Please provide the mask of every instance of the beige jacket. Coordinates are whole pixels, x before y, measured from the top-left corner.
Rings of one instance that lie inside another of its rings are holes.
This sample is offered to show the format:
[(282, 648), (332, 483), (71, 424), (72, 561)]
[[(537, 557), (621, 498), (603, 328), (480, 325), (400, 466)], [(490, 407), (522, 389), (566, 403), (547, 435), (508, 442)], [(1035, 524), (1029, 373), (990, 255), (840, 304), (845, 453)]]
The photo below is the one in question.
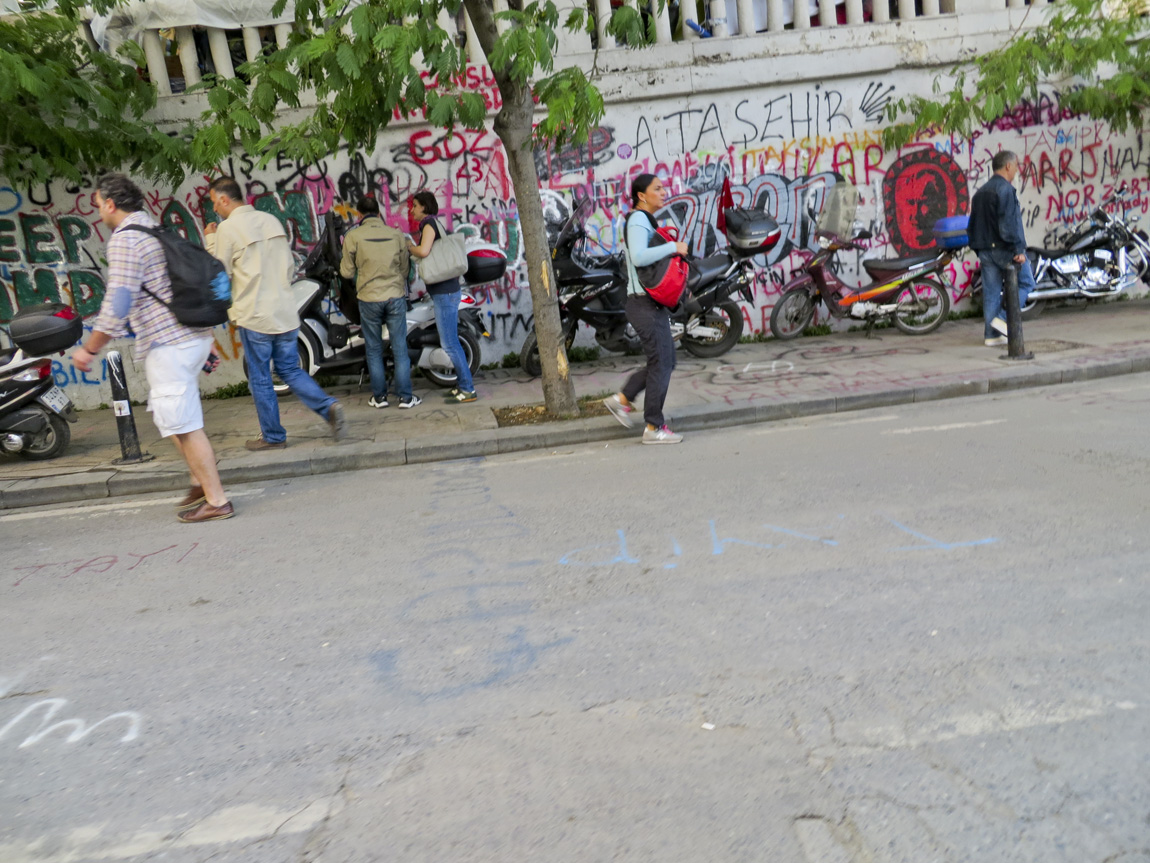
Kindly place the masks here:
[(233, 323), (248, 330), (265, 334), (279, 334), (299, 328), (299, 318), (291, 286), (295, 265), (286, 233), (280, 221), (273, 215), (259, 211), (249, 205), (240, 205), (219, 225), (216, 232), (206, 236), (206, 249), (224, 264), (232, 281), (232, 305), (228, 314)]
[(356, 286), (358, 299), (367, 302), (380, 302), (404, 296), (406, 292), (409, 257), (406, 234), (389, 226), (378, 217), (368, 217), (357, 227), (348, 233), (344, 242), (340, 271), (344, 279), (358, 275)]

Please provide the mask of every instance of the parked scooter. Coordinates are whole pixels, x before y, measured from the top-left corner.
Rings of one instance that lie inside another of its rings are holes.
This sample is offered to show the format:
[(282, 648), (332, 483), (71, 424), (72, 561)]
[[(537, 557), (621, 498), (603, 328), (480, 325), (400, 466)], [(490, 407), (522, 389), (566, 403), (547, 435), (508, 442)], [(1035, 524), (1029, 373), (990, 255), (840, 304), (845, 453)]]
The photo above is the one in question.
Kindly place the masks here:
[[(1126, 213), (1126, 205), (1132, 197), (1123, 183), (1052, 248), (1029, 247), (1027, 253), (1035, 278), (1036, 288), (1031, 291), (1021, 311), (1024, 320), (1032, 319), (1041, 313), (1047, 301), (1059, 299), (1103, 299), (1120, 294), (1150, 273), (1150, 239), (1144, 231), (1133, 227), (1139, 216)], [(981, 301), (982, 281), (980, 271), (972, 280), (971, 295)], [(1123, 216), (1112, 215), (1105, 209), (1114, 204), (1123, 204)]]
[[(366, 374), (366, 350), (360, 327), (358, 305), (353, 284), (338, 275), (341, 253), (340, 238), (345, 229), (342, 219), (330, 212), (324, 216), (324, 229), (319, 241), (300, 267), (300, 277), (292, 285), (301, 321), (299, 332), (300, 365), (310, 373)], [(412, 366), (418, 368), (428, 380), (440, 387), (453, 387), (458, 379), (453, 364), (441, 346), (431, 296), (425, 296), (415, 301), (408, 300), (407, 327), (407, 346)], [(459, 306), (459, 334), (464, 354), (472, 373), (478, 370), (481, 359), (480, 336), (488, 336), (474, 297), (464, 289)], [(480, 284), (501, 279), (506, 270), (506, 256), (501, 250), (487, 243), (469, 247), (469, 271), (465, 279), (470, 284)], [(389, 330), (384, 328), (384, 360), (390, 364)], [(289, 388), (276, 378), (274, 386), (277, 393), (284, 394)]]
[(772, 312), (770, 326), (775, 337), (782, 340), (795, 338), (809, 326), (820, 303), (825, 304), (831, 316), (838, 319), (851, 318), (866, 322), (868, 336), (876, 321), (889, 320), (904, 333), (919, 335), (935, 331), (947, 317), (950, 309), (950, 294), (942, 281), (942, 273), (966, 244), (965, 233), (947, 230), (950, 225), (935, 225), (935, 234), (941, 247), (925, 254), (893, 259), (863, 259), (861, 263), (873, 282), (857, 288), (848, 287), (838, 278), (835, 257), (841, 250), (862, 250), (858, 241), (872, 238), (868, 230), (855, 231), (855, 217), (860, 198), (858, 186), (836, 185), (828, 191), (814, 230), (818, 248), (786, 285)]
[[(736, 344), (743, 332), (743, 318), (737, 302), (731, 298), (737, 294), (748, 303), (753, 303), (754, 268), (749, 258), (770, 250), (782, 236), (776, 222), (760, 211), (731, 209), (726, 212), (728, 249), (715, 255), (690, 261), (689, 297), (671, 313), (672, 337), (697, 357), (718, 357)], [(563, 225), (551, 250), (558, 288), (560, 313), (566, 349), (570, 351), (580, 322), (593, 329), (597, 343), (606, 350), (617, 352), (639, 352), (639, 338), (626, 319), (627, 272), (623, 253), (595, 256), (586, 253), (585, 220), (592, 207), (590, 199), (583, 199)], [(536, 336), (533, 329), (527, 336), (520, 351), (520, 367), (535, 377), (542, 373)]]
[(71, 307), (60, 304), (48, 304), (27, 309), (17, 314), (9, 325), (8, 334), (14, 346), (0, 349), (0, 451), (15, 454), (29, 460), (47, 460), (61, 455), (70, 443), (70, 424), (77, 421), (73, 405), (67, 395), (55, 385), (51, 370), (51, 360), (44, 355), (63, 351), (75, 344), (82, 334), (82, 320)]

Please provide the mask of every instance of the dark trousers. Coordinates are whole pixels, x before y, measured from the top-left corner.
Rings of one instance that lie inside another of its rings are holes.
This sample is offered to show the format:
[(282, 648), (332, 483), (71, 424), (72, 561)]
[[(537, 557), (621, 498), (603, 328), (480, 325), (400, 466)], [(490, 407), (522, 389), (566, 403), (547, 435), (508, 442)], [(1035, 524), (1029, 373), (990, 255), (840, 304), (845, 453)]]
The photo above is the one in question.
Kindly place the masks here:
[(675, 362), (675, 346), (670, 327), (670, 311), (645, 295), (632, 295), (627, 298), (626, 316), (638, 335), (647, 361), (646, 366), (633, 373), (621, 390), (630, 403), (645, 389), (644, 418), (648, 424), (658, 428), (665, 424), (663, 408)]

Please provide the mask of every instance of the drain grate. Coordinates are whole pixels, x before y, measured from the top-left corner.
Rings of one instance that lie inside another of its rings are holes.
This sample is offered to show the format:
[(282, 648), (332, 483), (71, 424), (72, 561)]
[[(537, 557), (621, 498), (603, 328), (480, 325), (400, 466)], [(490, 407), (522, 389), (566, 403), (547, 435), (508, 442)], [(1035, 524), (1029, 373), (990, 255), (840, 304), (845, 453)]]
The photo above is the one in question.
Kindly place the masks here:
[(1076, 349), (1090, 347), (1084, 344), (1058, 340), (1048, 339), (1041, 340), (1024, 340), (1027, 350), (1036, 352), (1051, 353)]

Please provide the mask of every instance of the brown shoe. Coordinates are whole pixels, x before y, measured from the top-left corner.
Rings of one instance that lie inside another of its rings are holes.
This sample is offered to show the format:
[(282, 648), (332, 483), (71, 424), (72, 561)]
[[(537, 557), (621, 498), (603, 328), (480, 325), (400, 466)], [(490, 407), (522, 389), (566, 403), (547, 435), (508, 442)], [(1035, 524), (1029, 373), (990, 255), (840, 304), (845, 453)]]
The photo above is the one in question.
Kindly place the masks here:
[(177, 513), (177, 517), (181, 522), (190, 523), (195, 523), (232, 518), (235, 513), (233, 505), (229, 502), (219, 507), (212, 506), (206, 500), (195, 508)]
[(177, 506), (177, 510), (180, 511), (192, 508), (206, 500), (205, 494), (201, 486), (197, 485), (192, 485), (186, 496), (181, 500)]
[(245, 444), (246, 449), (250, 451), (277, 450), (286, 448), (286, 440), (277, 443), (269, 442), (260, 437), (253, 440), (249, 440)]
[(337, 401), (330, 404), (328, 415), (328, 422), (332, 432), (333, 439), (337, 442), (343, 440), (346, 436), (346, 421), (344, 409), (341, 403)]

